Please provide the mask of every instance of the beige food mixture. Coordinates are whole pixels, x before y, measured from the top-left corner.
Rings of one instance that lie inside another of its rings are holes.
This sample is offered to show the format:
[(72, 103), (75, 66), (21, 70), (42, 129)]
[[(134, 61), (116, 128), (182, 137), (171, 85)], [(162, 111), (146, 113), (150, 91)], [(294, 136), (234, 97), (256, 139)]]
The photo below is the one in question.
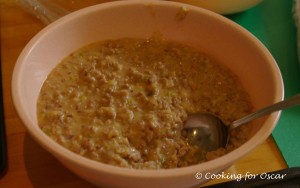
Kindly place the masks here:
[(57, 142), (72, 151), (88, 158), (105, 163), (118, 166), (141, 169), (177, 168), (195, 164), (217, 157), (237, 147), (247, 140), (248, 127), (245, 126), (232, 132), (229, 147), (205, 154), (205, 158), (197, 152), (199, 148), (189, 145), (182, 131), (184, 122), (188, 114), (198, 112), (208, 112), (219, 116), (228, 123), (246, 114), (252, 109), (247, 95), (243, 90), (236, 76), (224, 67), (219, 65), (205, 55), (188, 46), (153, 38), (150, 39), (124, 39), (104, 41), (89, 45), (80, 49), (64, 59), (50, 74), (42, 87), (38, 103), (38, 119), (39, 125), (44, 132)]

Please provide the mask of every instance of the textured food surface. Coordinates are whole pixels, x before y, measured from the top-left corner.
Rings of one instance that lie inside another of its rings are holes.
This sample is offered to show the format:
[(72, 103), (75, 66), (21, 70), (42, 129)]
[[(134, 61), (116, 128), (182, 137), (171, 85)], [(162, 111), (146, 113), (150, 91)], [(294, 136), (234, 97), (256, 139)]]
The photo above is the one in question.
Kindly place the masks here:
[(228, 123), (248, 113), (251, 109), (251, 104), (237, 77), (226, 68), (216, 63), (209, 57), (188, 46), (155, 38), (148, 39), (124, 39), (101, 41), (81, 48), (67, 57), (50, 73), (41, 90), (38, 102), (38, 122), (42, 130), (55, 141), (72, 151), (88, 158), (105, 163), (118, 166), (141, 169), (177, 168), (195, 164), (215, 158), (237, 147), (247, 140), (249, 130), (247, 126), (242, 127), (232, 132), (229, 146), (225, 149), (221, 148), (209, 153), (203, 153), (201, 149), (188, 144), (183, 130), (183, 125), (188, 115), (197, 112), (208, 112), (218, 116)]

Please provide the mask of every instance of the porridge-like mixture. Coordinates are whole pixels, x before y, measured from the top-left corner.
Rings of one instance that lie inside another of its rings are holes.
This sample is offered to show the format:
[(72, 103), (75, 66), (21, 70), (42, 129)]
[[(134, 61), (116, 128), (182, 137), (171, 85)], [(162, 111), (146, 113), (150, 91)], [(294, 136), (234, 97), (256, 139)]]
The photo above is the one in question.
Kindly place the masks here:
[(251, 109), (251, 105), (247, 96), (236, 77), (226, 68), (214, 62), (205, 55), (190, 47), (160, 39), (152, 38), (148, 39), (124, 39), (103, 41), (86, 46), (66, 57), (50, 74), (42, 87), (38, 102), (38, 120), (40, 128), (55, 141), (72, 151), (88, 158), (105, 163), (118, 166), (141, 169), (177, 168), (195, 164), (217, 157), (237, 147), (247, 140), (248, 126), (233, 131), (228, 148), (204, 154), (200, 152), (201, 148), (189, 145), (183, 133), (183, 125), (188, 114), (198, 112), (208, 112), (219, 116), (228, 123), (248, 113)]

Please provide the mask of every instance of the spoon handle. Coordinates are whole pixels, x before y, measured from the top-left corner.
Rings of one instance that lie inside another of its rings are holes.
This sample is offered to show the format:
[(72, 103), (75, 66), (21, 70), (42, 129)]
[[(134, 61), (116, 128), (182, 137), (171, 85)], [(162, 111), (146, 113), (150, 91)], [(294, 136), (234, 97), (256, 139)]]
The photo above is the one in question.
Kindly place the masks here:
[(230, 125), (230, 129), (236, 128), (237, 127), (241, 125), (249, 122), (253, 120), (276, 111), (291, 107), (295, 106), (300, 104), (300, 94), (298, 94), (289, 98), (274, 104), (252, 113), (242, 118), (235, 121)]
[(39, 19), (46, 24), (49, 24), (59, 18), (69, 13), (70, 12), (66, 10), (62, 7), (51, 1), (47, 0), (17, 0), (17, 3), (26, 10), (34, 15)]

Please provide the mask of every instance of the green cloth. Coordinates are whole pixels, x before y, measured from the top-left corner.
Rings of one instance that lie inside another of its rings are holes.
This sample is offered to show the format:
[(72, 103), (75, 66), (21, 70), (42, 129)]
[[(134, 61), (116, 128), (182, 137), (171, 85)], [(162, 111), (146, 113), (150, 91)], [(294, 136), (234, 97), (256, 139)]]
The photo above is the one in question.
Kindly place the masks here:
[[(229, 18), (241, 25), (256, 36), (269, 50), (277, 62), (283, 77), (285, 89), (285, 98), (289, 97), (298, 93), (300, 93), (300, 63), (298, 62), (297, 49), (297, 30), (295, 24), (293, 8), (294, 4), (294, 0), (264, 0), (262, 3), (244, 12), (227, 16)], [(286, 162), (289, 167), (300, 166), (300, 105), (283, 111), (279, 121), (275, 129), (272, 134)]]

